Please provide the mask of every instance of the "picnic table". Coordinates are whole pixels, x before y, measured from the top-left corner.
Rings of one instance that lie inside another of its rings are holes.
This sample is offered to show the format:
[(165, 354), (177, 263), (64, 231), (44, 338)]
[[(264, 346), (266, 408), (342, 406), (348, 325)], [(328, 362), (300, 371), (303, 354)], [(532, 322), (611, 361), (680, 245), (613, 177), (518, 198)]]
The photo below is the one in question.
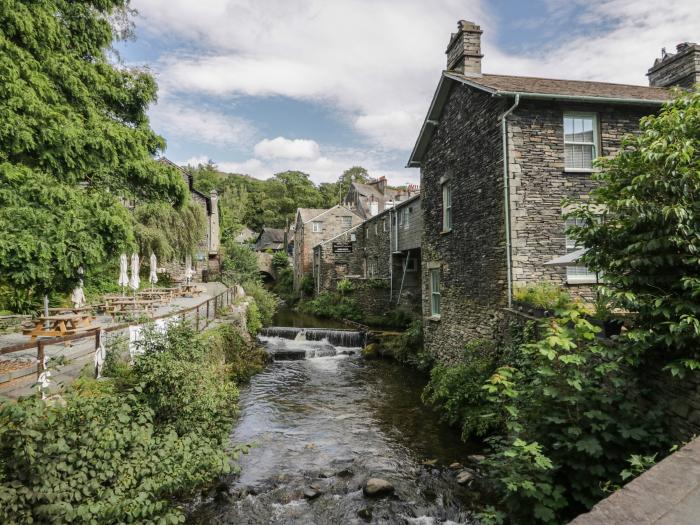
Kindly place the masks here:
[(147, 299), (153, 299), (161, 301), (173, 299), (173, 292), (169, 290), (154, 289), (152, 290), (146, 290), (138, 292), (138, 296)]
[(41, 316), (33, 319), (34, 327), (23, 330), (23, 334), (31, 336), (32, 341), (38, 337), (44, 337), (63, 336), (75, 333), (81, 326), (85, 326), (85, 314), (64, 314), (58, 315)]
[(78, 326), (83, 327), (89, 327), (94, 319), (92, 312), (93, 308), (90, 306), (86, 306), (82, 307), (70, 307), (48, 308), (49, 313), (59, 315), (68, 315), (72, 314), (75, 316), (79, 316)]
[(196, 296), (204, 292), (204, 291), (199, 285), (195, 284), (186, 284), (181, 288), (184, 294), (189, 294), (195, 296)]
[(110, 303), (108, 311), (113, 315), (124, 313), (135, 313), (138, 311), (142, 311), (150, 314), (152, 311), (160, 302), (159, 300), (145, 299), (124, 298), (121, 300), (115, 300)]

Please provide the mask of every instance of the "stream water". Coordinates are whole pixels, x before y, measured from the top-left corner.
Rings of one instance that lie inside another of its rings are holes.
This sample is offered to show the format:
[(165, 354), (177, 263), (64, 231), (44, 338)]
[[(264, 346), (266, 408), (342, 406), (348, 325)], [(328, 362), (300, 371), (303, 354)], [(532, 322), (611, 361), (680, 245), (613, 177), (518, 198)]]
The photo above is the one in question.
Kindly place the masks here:
[[(321, 338), (317, 332), (307, 339), (308, 330), (270, 329), (261, 340), (276, 359), (241, 392), (241, 415), (230, 437), (234, 443), (250, 443), (255, 446), (240, 459), (240, 472), (226, 480), (226, 490), (200, 505), (190, 517), (192, 523), (333, 525), (351, 523), (413, 524), (470, 523), (471, 490), (456, 483), (455, 472), (447, 467), (454, 462), (463, 462), (474, 450), (460, 441), (455, 431), (440, 423), (436, 415), (421, 403), (420, 395), (426, 380), (411, 370), (389, 361), (366, 361), (359, 356), (360, 347), (343, 345), (358, 342), (357, 335), (343, 334)], [(394, 496), (376, 499), (364, 496), (362, 487), (367, 478), (381, 477), (395, 485)], [(312, 500), (303, 495), (310, 485), (322, 493)]]

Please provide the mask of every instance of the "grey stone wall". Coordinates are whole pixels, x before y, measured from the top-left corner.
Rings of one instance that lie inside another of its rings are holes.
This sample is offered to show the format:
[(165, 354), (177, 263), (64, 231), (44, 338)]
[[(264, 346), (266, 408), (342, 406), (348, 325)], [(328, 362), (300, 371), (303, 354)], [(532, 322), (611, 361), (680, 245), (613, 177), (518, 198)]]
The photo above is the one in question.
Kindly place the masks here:
[[(502, 167), (502, 147), (499, 116), (506, 109), (504, 101), (460, 84), (452, 90), (425, 156), (421, 171), (421, 190), (423, 221), (422, 252), (422, 307), (424, 319), (424, 341), (426, 350), (444, 362), (454, 361), (468, 340), (478, 338), (492, 338), (499, 311), (505, 305), (506, 289), (506, 264)], [(439, 320), (431, 318), (429, 270), (431, 266), (439, 269), (441, 277), (441, 315)], [(453, 228), (450, 233), (442, 233), (442, 193), (441, 180), (451, 179)]]
[(566, 197), (584, 201), (595, 185), (589, 173), (565, 172), (563, 118), (564, 112), (575, 111), (595, 114), (598, 119), (600, 156), (612, 156), (616, 154), (625, 135), (639, 130), (639, 119), (652, 110), (637, 107), (578, 105), (538, 102), (525, 100), (508, 119), (509, 162), (513, 280), (514, 286), (548, 280), (569, 288), (572, 294), (589, 298), (594, 294), (590, 285), (567, 284), (565, 267), (544, 266), (545, 262), (565, 254), (565, 226), (562, 202)]
[[(294, 288), (298, 290), (305, 275), (313, 273), (313, 251), (315, 246), (340, 234), (347, 229), (343, 224), (342, 217), (351, 217), (351, 228), (363, 222), (361, 217), (346, 207), (336, 206), (325, 213), (306, 222), (301, 222), (299, 214), (297, 218), (294, 248)], [(313, 232), (313, 221), (318, 221), (322, 223), (320, 232)]]
[(678, 86), (687, 89), (691, 89), (696, 83), (700, 83), (700, 45), (694, 44), (680, 44), (678, 52), (660, 61), (651, 68), (647, 74), (651, 86), (661, 87)]

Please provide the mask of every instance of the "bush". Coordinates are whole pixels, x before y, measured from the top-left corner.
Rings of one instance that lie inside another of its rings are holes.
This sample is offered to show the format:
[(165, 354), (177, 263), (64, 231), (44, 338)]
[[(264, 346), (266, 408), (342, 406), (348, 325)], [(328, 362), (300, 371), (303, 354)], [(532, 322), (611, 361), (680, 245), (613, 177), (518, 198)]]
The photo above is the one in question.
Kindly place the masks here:
[(272, 267), (278, 270), (278, 271), (284, 269), (289, 268), (290, 265), (289, 258), (286, 252), (282, 251), (274, 252), (271, 263)]
[(413, 367), (421, 371), (426, 371), (431, 369), (434, 363), (433, 357), (429, 354), (423, 351), (423, 329), (421, 320), (414, 320), (408, 327), (399, 337), (392, 340), (390, 346), (393, 357), (398, 361)]
[(308, 297), (312, 297), (315, 292), (315, 286), (314, 279), (312, 275), (307, 274), (303, 278), (301, 282), (300, 289), (303, 296)]
[(357, 301), (353, 298), (330, 292), (323, 292), (315, 298), (311, 300), (305, 301), (299, 305), (300, 311), (322, 317), (343, 320), (347, 319), (358, 322), (362, 321), (363, 317)]
[(431, 370), (429, 382), (423, 394), (423, 401), (438, 406), (443, 414), (442, 418), (450, 424), (460, 428), (462, 439), (466, 441), (475, 436), (482, 437), (494, 431), (502, 429), (504, 419), (497, 404), (490, 402), (483, 385), (494, 373), (498, 364), (493, 346), (476, 341), (466, 344), (460, 364), (453, 366), (437, 365)]
[(215, 352), (223, 357), (228, 367), (230, 376), (238, 385), (246, 383), (256, 374), (262, 371), (269, 359), (267, 352), (254, 343), (247, 340), (231, 325), (226, 324), (206, 331), (201, 335), (205, 340), (205, 344)]
[(222, 250), (221, 263), (221, 279), (229, 286), (246, 282), (259, 282), (260, 278), (260, 272), (258, 264), (258, 259), (254, 252), (249, 248), (238, 244), (232, 240), (226, 243)]
[(600, 329), (586, 320), (584, 308), (573, 306), (541, 324), (542, 336), (537, 342), (520, 345), (516, 362), (498, 368), (485, 385), (489, 405), (494, 407), (494, 417), (501, 419), (505, 414), (505, 433), (490, 439), (493, 453), (484, 465), (503, 498), (503, 503), (515, 523), (559, 523), (589, 508), (604, 496), (603, 486), (622, 483), (621, 473), (627, 468), (630, 455), (650, 456), (669, 444), (664, 436), (663, 420), (658, 409), (650, 409), (645, 401), (646, 393), (639, 385), (637, 371), (631, 365), (623, 345), (600, 342), (596, 335)]
[(260, 311), (255, 300), (248, 300), (248, 306), (246, 312), (246, 323), (247, 329), (249, 333), (252, 337), (255, 337), (263, 326), (263, 324), (261, 316)]
[(275, 293), (287, 302), (293, 302), (296, 298), (293, 287), (293, 270), (289, 267), (278, 270), (277, 274), (277, 278), (273, 289)]
[[(4, 523), (184, 523), (184, 514), (175, 501), (190, 496), (230, 470), (231, 454), (237, 454), (237, 447), (229, 454), (223, 452), (235, 411), (236, 390), (224, 364), (212, 355), (188, 326), (177, 326), (162, 334), (147, 329), (142, 346), (146, 353), (138, 356), (130, 377), (119, 382), (108, 378), (98, 381), (81, 377), (65, 395), (65, 404), (45, 402), (35, 398), (0, 404), (0, 520)], [(106, 372), (123, 371), (119, 356), (112, 354)]]
[(560, 287), (551, 282), (541, 282), (539, 283), (522, 286), (516, 286), (514, 290), (513, 296), (516, 301), (528, 304), (536, 308), (552, 312), (564, 308), (572, 302), (571, 295)]
[(342, 278), (344, 279), (339, 280), (336, 285), (336, 289), (341, 295), (345, 295), (353, 290), (353, 282), (346, 278)]
[(250, 281), (242, 283), (247, 296), (253, 298), (257, 307), (260, 317), (260, 321), (263, 326), (270, 324), (277, 309), (279, 302), (278, 298), (273, 294), (267, 290), (257, 281)]
[(407, 310), (401, 309), (393, 309), (382, 315), (369, 315), (365, 317), (365, 323), (370, 326), (374, 326), (385, 327), (400, 330), (407, 329), (414, 321), (415, 315)]

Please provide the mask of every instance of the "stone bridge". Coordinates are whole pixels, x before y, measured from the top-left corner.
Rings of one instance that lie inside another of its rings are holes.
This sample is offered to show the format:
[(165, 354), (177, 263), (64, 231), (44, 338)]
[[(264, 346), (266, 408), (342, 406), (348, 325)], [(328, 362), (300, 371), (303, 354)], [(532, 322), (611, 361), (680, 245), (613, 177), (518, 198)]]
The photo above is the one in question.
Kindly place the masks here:
[(258, 267), (261, 275), (265, 281), (273, 281), (277, 279), (276, 272), (272, 265), (272, 260), (273, 254), (269, 253), (261, 252), (255, 252), (258, 260)]

